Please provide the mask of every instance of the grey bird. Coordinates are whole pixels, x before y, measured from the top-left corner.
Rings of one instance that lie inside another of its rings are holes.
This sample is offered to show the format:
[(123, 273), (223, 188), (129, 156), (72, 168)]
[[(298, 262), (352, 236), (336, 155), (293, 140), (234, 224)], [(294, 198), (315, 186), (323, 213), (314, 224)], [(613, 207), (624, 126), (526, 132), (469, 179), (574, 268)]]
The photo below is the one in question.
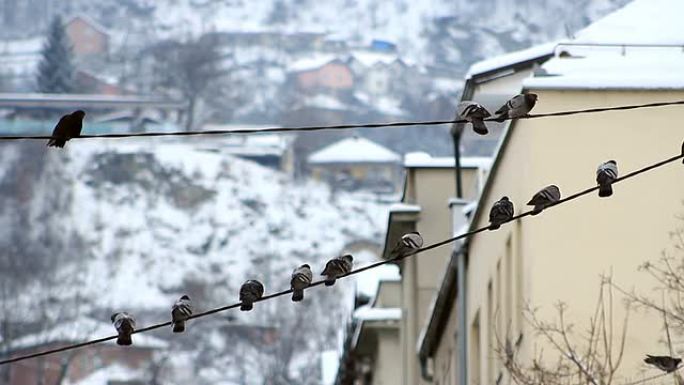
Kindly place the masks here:
[(69, 139), (80, 136), (83, 119), (86, 115), (84, 111), (80, 110), (76, 110), (70, 114), (65, 115), (61, 117), (54, 129), (52, 135), (54, 138), (48, 140), (47, 147), (54, 147), (63, 148)]
[(490, 225), (489, 229), (494, 230), (499, 229), (502, 224), (508, 221), (513, 217), (514, 213), (514, 206), (507, 196), (503, 196), (500, 200), (494, 203), (490, 210), (489, 221), (490, 219)]
[(263, 284), (256, 280), (248, 280), (241, 286), (239, 294), (239, 298), (242, 303), (240, 309), (240, 310), (244, 311), (248, 311), (252, 310), (254, 302), (262, 297), (264, 292), (264, 288)]
[(550, 205), (560, 200), (561, 196), (560, 189), (554, 185), (550, 185), (537, 192), (527, 204), (535, 207), (530, 215), (537, 215), (543, 210)]
[(351, 254), (346, 254), (332, 259), (327, 262), (323, 271), (321, 274), (325, 277), (324, 285), (329, 286), (334, 285), (337, 278), (344, 275), (348, 273), (352, 270), (353, 266), (353, 258)]
[(191, 301), (188, 295), (184, 295), (176, 301), (172, 307), (172, 311), (173, 333), (182, 333), (185, 329), (186, 320), (192, 315), (192, 310)]
[(675, 371), (679, 366), (682, 360), (679, 358), (674, 358), (670, 356), (655, 356), (647, 354), (644, 360), (645, 363), (655, 366), (659, 369), (668, 373)]
[(610, 160), (605, 162), (598, 166), (596, 173), (596, 181), (599, 186), (599, 197), (610, 197), (613, 193), (612, 184), (618, 176), (618, 171), (617, 164), (615, 160)]
[(111, 320), (118, 334), (118, 337), (116, 341), (118, 345), (129, 346), (127, 345), (132, 345), (132, 333), (134, 332), (136, 323), (135, 318), (130, 314), (126, 312), (118, 312), (111, 315)]
[(533, 108), (538, 100), (538, 96), (536, 94), (528, 93), (526, 94), (518, 94), (505, 103), (502, 107), (498, 109), (495, 113), (497, 117), (496, 121), (501, 122), (505, 121), (507, 119), (514, 119), (526, 116)]
[(423, 239), (421, 235), (417, 232), (409, 232), (411, 233), (404, 234), (390, 252), (390, 258), (399, 258), (408, 255), (416, 250), (421, 248), (423, 244)]
[(471, 101), (463, 101), (457, 105), (457, 112), (459, 116), (472, 124), (474, 132), (481, 135), (486, 135), (488, 131), (487, 127), (483, 120), (484, 119), (489, 117), (492, 115), (481, 104)]
[(308, 264), (303, 264), (294, 270), (291, 277), (291, 288), (293, 292), (292, 297), (292, 302), (298, 302), (303, 300), (304, 294), (304, 289), (310, 285), (313, 278), (313, 274), (311, 269)]

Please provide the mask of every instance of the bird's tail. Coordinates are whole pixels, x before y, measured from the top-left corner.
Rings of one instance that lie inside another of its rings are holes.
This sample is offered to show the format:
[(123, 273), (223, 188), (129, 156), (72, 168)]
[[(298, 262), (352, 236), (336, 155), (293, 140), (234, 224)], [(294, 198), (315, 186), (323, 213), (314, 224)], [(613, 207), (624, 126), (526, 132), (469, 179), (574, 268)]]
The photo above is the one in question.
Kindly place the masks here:
[(540, 214), (543, 210), (545, 206), (543, 205), (536, 205), (530, 214), (531, 215), (536, 215)]
[(48, 147), (54, 147), (63, 148), (66, 142), (65, 140), (61, 139), (49, 139), (48, 143), (47, 144)]
[(474, 132), (475, 132), (480, 135), (485, 135), (489, 132), (485, 123), (481, 120), (473, 120), (472, 123)]
[(489, 229), (490, 230), (496, 230), (500, 228), (502, 226), (498, 223), (494, 222), (490, 224)]
[(119, 335), (116, 341), (118, 345), (124, 346), (128, 346), (132, 345), (132, 338), (131, 334), (119, 334)]
[(610, 197), (613, 193), (612, 184), (608, 183), (606, 183), (599, 186), (599, 197)]
[(293, 290), (292, 299), (293, 302), (298, 302), (303, 300), (304, 294), (303, 290)]
[(336, 278), (332, 277), (326, 277), (325, 281), (324, 282), (325, 286), (333, 286), (335, 284)]
[(181, 333), (185, 331), (185, 321), (178, 321), (173, 323), (173, 332), (176, 333)]
[(253, 304), (250, 302), (243, 302), (240, 307), (240, 310), (243, 311), (249, 311), (253, 309)]

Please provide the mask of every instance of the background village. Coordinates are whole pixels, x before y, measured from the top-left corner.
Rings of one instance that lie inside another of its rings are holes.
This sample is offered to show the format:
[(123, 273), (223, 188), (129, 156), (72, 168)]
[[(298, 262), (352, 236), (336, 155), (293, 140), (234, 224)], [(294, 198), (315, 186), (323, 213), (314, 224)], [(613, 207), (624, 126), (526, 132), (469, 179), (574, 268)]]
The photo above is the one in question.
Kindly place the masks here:
[[(141, 326), (168, 319), (173, 301), (187, 293), (198, 311), (233, 303), (245, 278), (261, 279), (269, 292), (288, 288), (292, 268), (308, 262), (317, 276), (328, 258), (350, 252), (357, 266), (386, 259), (403, 234), (417, 230), (429, 245), (486, 225), (491, 204), (507, 195), (521, 212), (532, 195), (548, 184), (557, 184), (565, 196), (595, 185), (597, 165), (614, 158), (622, 174), (682, 153), (681, 105), (551, 118), (488, 122), (489, 135), (475, 135), (470, 125), (456, 124), (219, 136), (72, 140), (63, 151), (47, 149), (41, 140), (0, 143), (0, 316), (0, 360), (112, 335), (111, 312), (133, 311)], [(221, 0), (109, 1), (0, 0), (0, 135), (49, 135), (60, 115), (80, 108), (87, 112), (83, 134), (220, 130), (455, 119), (457, 103), (473, 99), (492, 111), (523, 91), (540, 96), (533, 113), (684, 100), (684, 4), (679, 0), (591, 0), (538, 2), (519, 0), (392, 2), (334, 0), (324, 6), (308, 0), (250, 2)], [(684, 207), (681, 162), (675, 162), (619, 184), (610, 199), (592, 195), (445, 246), (341, 280), (334, 287), (309, 289), (303, 302), (294, 305), (287, 297), (255, 304), (253, 312), (229, 311), (191, 321), (182, 336), (165, 329), (134, 335), (134, 345), (123, 348), (112, 342), (0, 366), (0, 385), (40, 385), (485, 385), (623, 385), (683, 383), (677, 371), (666, 375), (643, 362), (646, 354), (680, 356), (683, 329)]]

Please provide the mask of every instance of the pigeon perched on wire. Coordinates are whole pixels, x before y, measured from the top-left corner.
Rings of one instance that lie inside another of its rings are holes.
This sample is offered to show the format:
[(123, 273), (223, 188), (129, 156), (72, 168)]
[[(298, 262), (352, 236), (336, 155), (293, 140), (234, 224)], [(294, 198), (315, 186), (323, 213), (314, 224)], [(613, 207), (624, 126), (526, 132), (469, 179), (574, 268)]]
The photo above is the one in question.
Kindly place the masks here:
[(507, 196), (503, 196), (499, 201), (495, 202), (491, 208), (489, 217), (490, 223), (489, 230), (494, 230), (499, 229), (502, 224), (508, 221), (513, 217), (514, 213), (514, 206)]
[(341, 276), (345, 275), (351, 271), (353, 267), (353, 258), (351, 254), (346, 254), (332, 259), (327, 262), (323, 271), (322, 274), (325, 278), (324, 284), (327, 286), (333, 286), (337, 278)]
[(538, 98), (537, 94), (528, 93), (526, 94), (518, 94), (505, 103), (502, 107), (498, 109), (495, 113), (497, 117), (496, 121), (501, 122), (505, 121), (507, 119), (514, 119), (526, 116), (532, 110), (536, 103)]
[(669, 356), (655, 356), (647, 354), (644, 360), (645, 363), (652, 365), (663, 371), (669, 373), (677, 370), (682, 360), (680, 358), (676, 358)]
[(80, 136), (82, 128), (82, 121), (85, 116), (85, 112), (81, 110), (77, 110), (69, 114), (65, 115), (61, 117), (54, 129), (52, 135), (54, 138), (48, 140), (47, 147), (56, 147), (63, 148), (69, 139)]
[(173, 333), (182, 333), (185, 329), (185, 325), (186, 321), (192, 314), (192, 308), (190, 299), (188, 295), (183, 295), (180, 299), (176, 301), (172, 307)]
[(416, 250), (420, 249), (423, 245), (423, 239), (421, 235), (417, 232), (409, 232), (411, 233), (404, 234), (390, 252), (390, 258), (399, 258), (408, 255)]
[(119, 345), (125, 346), (132, 345), (132, 333), (134, 332), (136, 323), (135, 318), (130, 314), (126, 312), (118, 312), (111, 315), (111, 320), (118, 334), (116, 342)]
[(239, 294), (239, 298), (242, 303), (239, 310), (246, 311), (252, 310), (254, 302), (262, 297), (264, 292), (264, 286), (259, 281), (255, 280), (248, 280), (241, 286)]
[(463, 101), (457, 105), (457, 112), (459, 116), (472, 124), (474, 132), (481, 135), (486, 135), (488, 131), (487, 127), (483, 120), (484, 119), (490, 117), (491, 115), (481, 104), (471, 101)]
[(528, 205), (534, 206), (534, 208), (530, 215), (537, 215), (544, 209), (550, 205), (560, 200), (561, 196), (560, 190), (557, 186), (553, 185), (549, 185), (541, 190), (535, 194), (527, 204)]
[(304, 294), (304, 289), (310, 285), (313, 278), (313, 274), (311, 269), (308, 264), (303, 264), (294, 270), (291, 277), (291, 288), (293, 292), (292, 297), (292, 302), (298, 302), (303, 300)]
[(612, 184), (618, 176), (618, 171), (617, 164), (615, 160), (610, 160), (605, 162), (598, 166), (596, 173), (596, 181), (599, 186), (599, 197), (610, 197), (613, 193)]

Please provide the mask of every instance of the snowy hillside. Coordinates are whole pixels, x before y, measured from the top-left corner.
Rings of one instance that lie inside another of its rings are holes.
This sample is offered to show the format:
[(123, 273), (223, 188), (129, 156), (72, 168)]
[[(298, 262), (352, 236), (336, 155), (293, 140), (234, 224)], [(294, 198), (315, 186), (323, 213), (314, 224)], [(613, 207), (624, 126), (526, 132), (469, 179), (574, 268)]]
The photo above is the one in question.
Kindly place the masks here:
[[(0, 293), (0, 306), (16, 308), (2, 317), (18, 328), (11, 332), (2, 330), (8, 347), (28, 330), (42, 339), (40, 331), (87, 316), (106, 324), (112, 310), (126, 310), (135, 313), (141, 327), (167, 319), (170, 305), (183, 293), (190, 294), (198, 311), (237, 302), (239, 286), (248, 278), (264, 281), (267, 293), (287, 289), (292, 269), (306, 261), (318, 275), (327, 259), (349, 250), (359, 251), (356, 262), (362, 264), (372, 258), (367, 247), (351, 247), (356, 240), (369, 245), (381, 243), (387, 216), (385, 204), (375, 203), (373, 196), (332, 192), (327, 186), (310, 181), (294, 181), (285, 174), (221, 153), (221, 139), (195, 141), (80, 141), (68, 144), (64, 151), (46, 151), (43, 143), (8, 144), (3, 148), (0, 181), (2, 208), (0, 217), (7, 229), (1, 235), (3, 283)], [(353, 282), (346, 280), (332, 288), (312, 290), (305, 301), (295, 307), (288, 297), (255, 306), (255, 312), (218, 314), (192, 324), (190, 340), (181, 339), (179, 368), (194, 366), (209, 382), (236, 375), (215, 368), (251, 357), (253, 363), (239, 363), (240, 368), (292, 362), (281, 369), (294, 379), (316, 366), (318, 351), (336, 346), (336, 335), (350, 309)], [(249, 325), (273, 327), (284, 335), (303, 339), (306, 335), (290, 332), (302, 322), (319, 331), (303, 348), (286, 356), (255, 344), (244, 335), (221, 332), (228, 319), (237, 319)], [(167, 329), (157, 336), (178, 343)], [(238, 346), (246, 352), (242, 355), (224, 353)], [(196, 358), (209, 350), (217, 352), (215, 357)], [(114, 331), (98, 328), (98, 338)], [(167, 369), (172, 374), (178, 368), (171, 364)], [(307, 319), (290, 323), (306, 314)]]

